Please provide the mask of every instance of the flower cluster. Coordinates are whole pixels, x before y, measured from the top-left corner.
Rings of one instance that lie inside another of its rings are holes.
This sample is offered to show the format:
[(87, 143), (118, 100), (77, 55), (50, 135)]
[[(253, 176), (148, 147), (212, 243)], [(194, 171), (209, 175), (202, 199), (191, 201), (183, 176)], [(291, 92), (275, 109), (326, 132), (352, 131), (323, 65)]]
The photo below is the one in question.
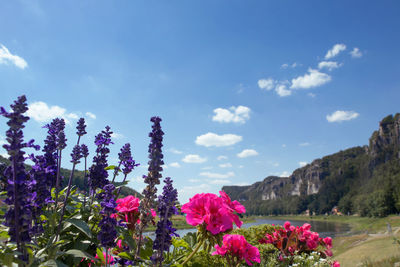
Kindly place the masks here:
[(107, 158), (110, 151), (108, 147), (111, 143), (111, 135), (112, 133), (109, 126), (105, 126), (107, 127), (95, 137), (95, 143), (97, 147), (96, 150), (96, 155), (93, 159), (93, 165), (90, 167), (89, 184), (91, 190), (93, 195), (97, 188), (102, 188), (108, 183), (107, 179), (108, 173), (105, 169), (108, 165)]
[(132, 157), (131, 152), (131, 147), (129, 143), (127, 143), (121, 148), (121, 152), (118, 154), (120, 162), (120, 163), (123, 167), (123, 169), (122, 170), (124, 175), (128, 175), (135, 167), (139, 166), (139, 164), (136, 164)]
[(153, 245), (153, 249), (156, 250), (151, 259), (155, 263), (160, 263), (164, 260), (163, 253), (165, 251), (169, 251), (170, 245), (171, 247), (172, 236), (179, 236), (175, 233), (176, 231), (171, 221), (170, 217), (175, 214), (178, 214), (178, 210), (175, 206), (177, 199), (177, 190), (173, 188), (172, 181), (171, 177), (167, 177), (164, 181), (165, 185), (163, 189), (163, 194), (159, 196), (158, 201), (158, 211), (160, 219), (157, 224), (156, 235)]
[(324, 257), (328, 256), (332, 256), (332, 239), (329, 237), (323, 238), (319, 237), (318, 233), (310, 231), (311, 225), (307, 223), (300, 227), (298, 226), (296, 227), (291, 225), (290, 222), (285, 222), (284, 229), (278, 229), (272, 234), (266, 234), (266, 238), (260, 240), (260, 243), (268, 243), (272, 244), (282, 252), (286, 256), (290, 255), (294, 255), (296, 253), (309, 253), (313, 251), (317, 251)]
[(248, 265), (252, 266), (254, 262), (260, 263), (260, 256), (258, 248), (251, 245), (247, 242), (244, 236), (240, 235), (232, 235), (228, 234), (223, 237), (222, 246), (216, 245), (215, 246), (216, 251), (211, 255), (219, 255), (224, 256), (227, 260), (229, 266), (237, 266), (244, 259)]
[(200, 225), (205, 226), (206, 230), (210, 232), (214, 235), (225, 232), (233, 228), (233, 221), (240, 229), (242, 223), (239, 219), (238, 215), (233, 212), (240, 213), (245, 213), (245, 208), (239, 202), (235, 201), (232, 202), (229, 197), (225, 192), (221, 191), (220, 192), (221, 197), (211, 193), (205, 193), (197, 194), (190, 199), (189, 202), (183, 205), (181, 211), (187, 214), (186, 219), (188, 224), (195, 226)]
[(116, 209), (117, 205), (114, 199), (113, 191), (115, 190), (115, 186), (112, 184), (108, 184), (103, 187), (104, 192), (100, 193), (99, 197), (101, 200), (101, 205), (102, 209), (100, 213), (104, 216), (103, 217), (99, 224), (100, 230), (99, 235), (98, 233), (98, 238), (103, 247), (110, 248), (115, 246), (115, 241), (117, 237), (117, 230), (116, 232), (117, 221), (112, 214), (116, 213)]
[[(35, 183), (28, 174), (25, 169), (24, 162), (24, 148), (28, 147), (32, 147), (38, 150), (40, 148), (34, 145), (32, 140), (26, 143), (23, 140), (23, 133), (24, 123), (30, 118), (23, 115), (28, 109), (25, 96), (20, 96), (11, 107), (12, 112), (7, 112), (2, 106), (0, 109), (0, 115), (9, 119), (7, 123), (10, 128), (6, 133), (8, 144), (3, 145), (7, 152), (11, 163), (4, 171), (4, 175), (7, 180), (7, 194), (8, 198), (4, 201), (10, 207), (5, 215), (5, 225), (9, 227), (10, 242), (17, 242), (18, 250), (24, 254), (23, 244), (27, 242), (31, 241), (31, 235), (33, 203), (36, 193), (31, 192)], [(27, 258), (21, 257), (25, 260)]]
[(140, 201), (139, 198), (137, 198), (131, 195), (128, 196), (124, 198), (121, 198), (116, 200), (117, 205), (116, 209), (118, 212), (118, 217), (124, 221), (129, 229), (133, 231), (135, 230), (135, 226), (139, 219), (139, 205)]

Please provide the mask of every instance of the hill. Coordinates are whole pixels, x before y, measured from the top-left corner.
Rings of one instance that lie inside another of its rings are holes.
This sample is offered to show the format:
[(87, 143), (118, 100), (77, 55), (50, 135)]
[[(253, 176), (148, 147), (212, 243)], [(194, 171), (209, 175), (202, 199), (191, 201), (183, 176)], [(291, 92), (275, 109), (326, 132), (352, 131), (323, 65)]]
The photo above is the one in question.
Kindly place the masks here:
[(248, 214), (266, 215), (291, 214), (299, 214), (308, 211), (317, 214), (329, 213), (337, 205), (340, 212), (347, 214), (359, 214), (363, 216), (385, 216), (389, 214), (400, 212), (400, 113), (394, 116), (390, 115), (384, 118), (379, 124), (379, 130), (375, 131), (369, 140), (369, 146), (355, 147), (315, 160), (311, 163), (294, 171), (289, 177), (268, 176), (262, 181), (249, 186), (225, 186), (221, 188), (230, 195), (232, 199), (238, 200), (245, 205)]

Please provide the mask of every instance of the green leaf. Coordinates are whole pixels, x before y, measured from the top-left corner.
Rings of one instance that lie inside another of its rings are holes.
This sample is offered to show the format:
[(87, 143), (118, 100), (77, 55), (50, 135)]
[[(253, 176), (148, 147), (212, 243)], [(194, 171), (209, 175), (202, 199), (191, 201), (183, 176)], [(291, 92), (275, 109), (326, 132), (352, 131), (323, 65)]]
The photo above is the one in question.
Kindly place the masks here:
[(115, 168), (119, 168), (118, 167), (114, 165), (110, 165), (106, 167), (105, 170), (114, 170)]
[(83, 251), (75, 249), (72, 249), (65, 252), (65, 253), (69, 255), (71, 255), (77, 258), (85, 258), (93, 260), (95, 260), (95, 257), (94, 257), (87, 253)]
[(62, 261), (54, 260), (49, 260), (39, 266), (42, 267), (68, 267), (68, 266), (61, 262)]
[(82, 220), (76, 219), (70, 218), (72, 219), (67, 219), (66, 222), (68, 222), (75, 226), (77, 228), (83, 233), (86, 234), (90, 239), (92, 236), (92, 234), (89, 227), (87, 223)]
[(134, 260), (134, 257), (126, 252), (122, 252), (118, 254), (119, 257), (129, 260)]
[(101, 248), (97, 248), (96, 252), (98, 257), (102, 263), (105, 263), (105, 258), (103, 252)]

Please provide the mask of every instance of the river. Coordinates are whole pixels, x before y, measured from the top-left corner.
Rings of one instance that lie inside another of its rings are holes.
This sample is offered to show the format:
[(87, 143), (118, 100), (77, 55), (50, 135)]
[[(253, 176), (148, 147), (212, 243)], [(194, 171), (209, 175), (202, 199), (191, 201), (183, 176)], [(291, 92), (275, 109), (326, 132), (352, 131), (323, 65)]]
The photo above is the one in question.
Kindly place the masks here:
[[(325, 237), (329, 236), (333, 238), (338, 235), (349, 232), (351, 227), (348, 224), (323, 221), (290, 220), (291, 224), (295, 226), (301, 226), (305, 223), (309, 223), (311, 226), (310, 230), (314, 232), (318, 232), (321, 237)], [(253, 222), (245, 223), (242, 226), (242, 228), (247, 228), (251, 226), (264, 224), (268, 224), (283, 225), (286, 220), (279, 220), (267, 218), (260, 218)], [(181, 229), (177, 230), (177, 234), (181, 237), (185, 235), (190, 232), (195, 232), (197, 229)], [(146, 234), (152, 238), (155, 232), (149, 232)]]

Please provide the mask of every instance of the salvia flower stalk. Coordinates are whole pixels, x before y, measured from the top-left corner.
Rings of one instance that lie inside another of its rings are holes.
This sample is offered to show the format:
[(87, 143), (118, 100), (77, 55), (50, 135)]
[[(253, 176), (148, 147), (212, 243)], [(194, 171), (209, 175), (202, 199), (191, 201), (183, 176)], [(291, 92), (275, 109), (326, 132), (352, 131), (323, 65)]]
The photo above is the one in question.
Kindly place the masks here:
[(176, 232), (176, 230), (173, 226), (172, 221), (169, 219), (174, 215), (179, 213), (175, 205), (177, 198), (177, 190), (173, 187), (171, 178), (167, 177), (164, 181), (165, 184), (162, 195), (159, 196), (158, 201), (158, 215), (160, 219), (157, 224), (156, 233), (156, 237), (153, 244), (153, 249), (155, 252), (151, 258), (151, 259), (155, 265), (161, 266), (164, 259), (163, 253), (169, 251), (170, 245), (171, 247), (172, 236), (180, 236)]
[(110, 126), (106, 126), (106, 128), (95, 137), (95, 145), (97, 146), (96, 150), (96, 154), (93, 159), (93, 164), (89, 170), (90, 174), (89, 175), (89, 186), (93, 196), (95, 193), (97, 188), (102, 188), (108, 184), (107, 176), (108, 178), (108, 173), (105, 169), (108, 165), (107, 159), (110, 151), (108, 147), (111, 143), (111, 134), (114, 132), (110, 131)]
[[(127, 143), (121, 148), (121, 152), (117, 155), (119, 155), (119, 164), (117, 172), (118, 172), (121, 165), (123, 166), (122, 171), (124, 175), (124, 177), (122, 183), (124, 183), (129, 173), (131, 173), (135, 167), (139, 166), (139, 164), (136, 164), (135, 160), (133, 160), (131, 152), (131, 147), (129, 143)], [(116, 199), (117, 198), (118, 198), (121, 188), (119, 188)], [(116, 175), (115, 174), (112, 183), (114, 180)]]
[(11, 112), (7, 112), (2, 106), (0, 109), (0, 114), (8, 119), (7, 123), (9, 127), (6, 133), (8, 144), (3, 145), (7, 152), (11, 163), (5, 170), (4, 175), (7, 180), (7, 198), (5, 202), (9, 207), (5, 217), (5, 225), (9, 227), (10, 242), (16, 242), (18, 250), (22, 255), (21, 259), (27, 261), (24, 243), (31, 242), (32, 212), (34, 199), (36, 194), (31, 191), (35, 182), (27, 173), (24, 166), (24, 148), (33, 147), (38, 151), (39, 147), (34, 145), (32, 140), (26, 143), (23, 140), (23, 133), (24, 123), (28, 121), (29, 117), (23, 115), (28, 109), (25, 96), (20, 96), (11, 106)]
[(143, 177), (144, 181), (147, 185), (143, 192), (144, 197), (140, 204), (140, 223), (138, 226), (138, 239), (139, 239), (137, 248), (136, 257), (137, 259), (139, 257), (142, 238), (142, 232), (149, 222), (154, 221), (150, 211), (154, 208), (154, 205), (157, 195), (156, 196), (157, 190), (156, 185), (160, 184), (161, 172), (164, 168), (160, 167), (164, 164), (162, 150), (162, 144), (164, 132), (162, 131), (160, 123), (162, 120), (158, 117), (152, 117), (150, 122), (153, 122), (152, 131), (148, 134), (151, 139), (148, 150), (149, 154), (148, 171), (148, 175)]
[(115, 189), (114, 185), (110, 183), (103, 187), (104, 192), (99, 194), (99, 199), (101, 199), (101, 205), (102, 209), (100, 213), (102, 214), (102, 219), (99, 224), (100, 230), (98, 235), (98, 239), (104, 248), (108, 249), (113, 247), (116, 245), (117, 231), (116, 232), (117, 221), (113, 215), (117, 212), (116, 209), (117, 205), (115, 201), (113, 193)]

